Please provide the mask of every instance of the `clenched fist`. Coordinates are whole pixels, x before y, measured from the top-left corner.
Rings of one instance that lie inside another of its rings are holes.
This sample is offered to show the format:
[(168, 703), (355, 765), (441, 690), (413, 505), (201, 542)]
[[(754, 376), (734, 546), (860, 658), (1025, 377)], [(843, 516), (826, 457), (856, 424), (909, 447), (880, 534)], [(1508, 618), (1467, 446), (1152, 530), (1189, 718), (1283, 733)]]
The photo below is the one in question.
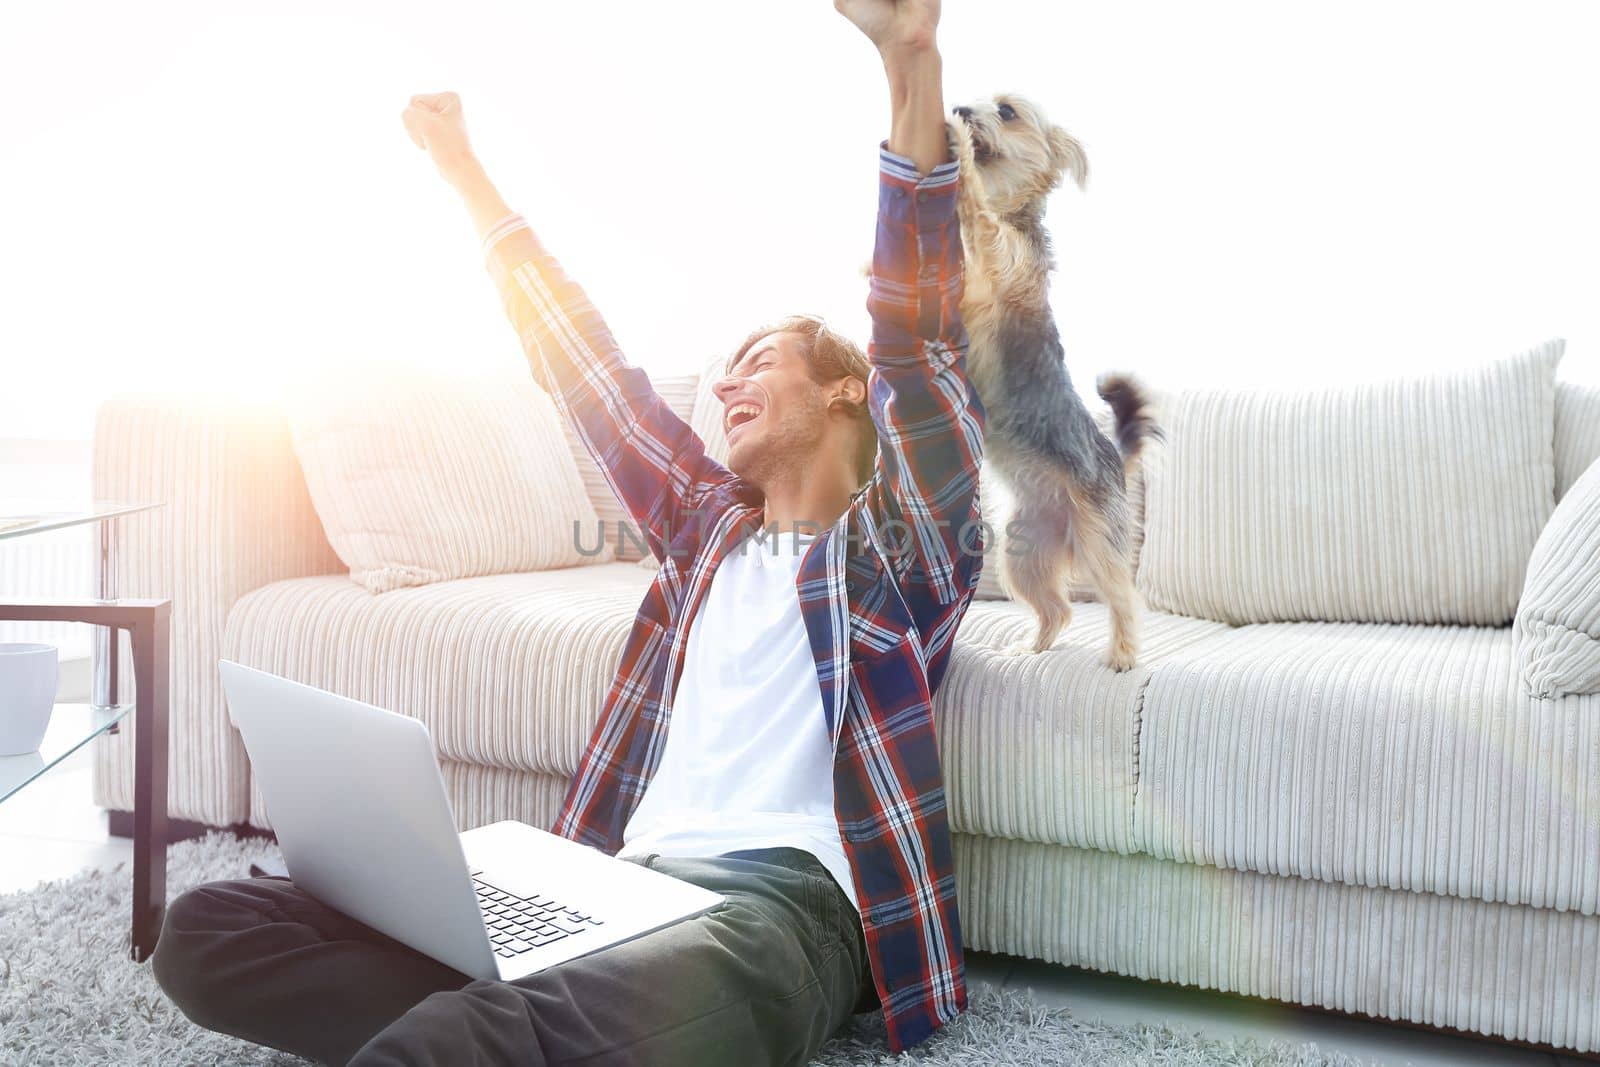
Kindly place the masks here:
[(474, 156), (468, 138), (460, 98), (455, 92), (413, 95), (401, 116), (406, 131), (415, 144), (428, 152), (441, 174), (452, 182), (473, 164)]
[(908, 49), (915, 50), (932, 46), (940, 14), (940, 0), (835, 0), (835, 8), (859, 28), (886, 57), (890, 52)]

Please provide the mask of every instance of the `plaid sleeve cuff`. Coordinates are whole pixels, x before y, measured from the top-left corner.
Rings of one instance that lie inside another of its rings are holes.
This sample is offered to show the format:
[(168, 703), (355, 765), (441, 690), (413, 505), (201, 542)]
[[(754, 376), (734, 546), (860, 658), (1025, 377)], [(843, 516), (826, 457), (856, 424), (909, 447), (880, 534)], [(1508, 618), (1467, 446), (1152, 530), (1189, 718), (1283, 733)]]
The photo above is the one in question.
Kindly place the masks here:
[(921, 175), (915, 163), (910, 158), (891, 151), (884, 139), (879, 146), (880, 176), (920, 190), (933, 190), (955, 185), (958, 177), (959, 163), (954, 159), (938, 164), (926, 175)]

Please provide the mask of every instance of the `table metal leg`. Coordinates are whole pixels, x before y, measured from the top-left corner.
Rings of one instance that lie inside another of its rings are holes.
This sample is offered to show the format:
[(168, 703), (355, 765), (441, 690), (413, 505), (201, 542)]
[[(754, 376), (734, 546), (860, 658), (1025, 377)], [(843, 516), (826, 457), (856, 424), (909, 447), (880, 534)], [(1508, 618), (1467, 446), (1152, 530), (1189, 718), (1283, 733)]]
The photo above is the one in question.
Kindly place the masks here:
[(134, 846), (132, 932), (132, 955), (135, 960), (147, 960), (159, 937), (166, 904), (166, 864), (168, 796), (168, 706), (170, 605), (164, 604), (130, 627), (136, 696), (135, 721)]
[(105, 629), (107, 644), (105, 706), (116, 706), (119, 702), (119, 687), (118, 670), (120, 654), (120, 629), (109, 627)]
[[(118, 669), (120, 654), (120, 630), (115, 625), (94, 627), (93, 691), (90, 698), (94, 705), (108, 707), (116, 705), (119, 700)], [(115, 599), (116, 580), (113, 568), (114, 536), (115, 519), (99, 523), (99, 552), (96, 595), (103, 603)], [(109, 731), (114, 734), (121, 731), (116, 725)]]

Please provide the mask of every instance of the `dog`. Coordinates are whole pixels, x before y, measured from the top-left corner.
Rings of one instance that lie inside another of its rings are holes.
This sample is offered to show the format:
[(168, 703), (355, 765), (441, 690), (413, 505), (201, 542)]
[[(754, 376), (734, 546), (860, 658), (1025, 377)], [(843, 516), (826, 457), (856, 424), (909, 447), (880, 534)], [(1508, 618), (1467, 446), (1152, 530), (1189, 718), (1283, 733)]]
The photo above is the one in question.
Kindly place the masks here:
[(1129, 474), (1147, 442), (1164, 438), (1147, 391), (1128, 374), (1102, 374), (1095, 385), (1113, 414), (1115, 443), (1102, 433), (1071, 384), (1057, 327), (1048, 303), (1048, 275), (1055, 265), (1050, 238), (1043, 223), (1046, 198), (1069, 175), (1080, 188), (1086, 186), (1088, 166), (1082, 146), (1026, 98), (1007, 93), (953, 109), (947, 129), (960, 174), (957, 208), (963, 237), (965, 287), (960, 309), (968, 332), (967, 373), (986, 411), (986, 459), (1014, 497), (1004, 526), (1009, 544), (1000, 555), (1002, 583), (1012, 596), (1028, 604), (1038, 619), (1037, 637), (1011, 650), (1038, 653), (1050, 648), (1072, 616), (1067, 577), (1075, 574), (1092, 585), (1110, 609), (1111, 643), (1104, 663), (1116, 672), (1132, 668), (1138, 656), (1141, 597), (1135, 589), (1131, 554), (1133, 518), (1125, 490)]

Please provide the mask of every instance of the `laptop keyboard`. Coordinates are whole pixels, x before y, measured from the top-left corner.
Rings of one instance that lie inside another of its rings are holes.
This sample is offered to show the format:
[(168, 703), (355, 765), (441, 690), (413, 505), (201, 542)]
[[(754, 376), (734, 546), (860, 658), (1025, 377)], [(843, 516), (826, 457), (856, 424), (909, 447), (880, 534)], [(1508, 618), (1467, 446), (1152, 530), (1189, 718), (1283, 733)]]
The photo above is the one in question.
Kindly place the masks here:
[(478, 901), (492, 945), (497, 956), (508, 957), (552, 944), (574, 934), (601, 926), (603, 922), (574, 907), (570, 907), (543, 895), (520, 897), (500, 889), (474, 874), (473, 879)]

